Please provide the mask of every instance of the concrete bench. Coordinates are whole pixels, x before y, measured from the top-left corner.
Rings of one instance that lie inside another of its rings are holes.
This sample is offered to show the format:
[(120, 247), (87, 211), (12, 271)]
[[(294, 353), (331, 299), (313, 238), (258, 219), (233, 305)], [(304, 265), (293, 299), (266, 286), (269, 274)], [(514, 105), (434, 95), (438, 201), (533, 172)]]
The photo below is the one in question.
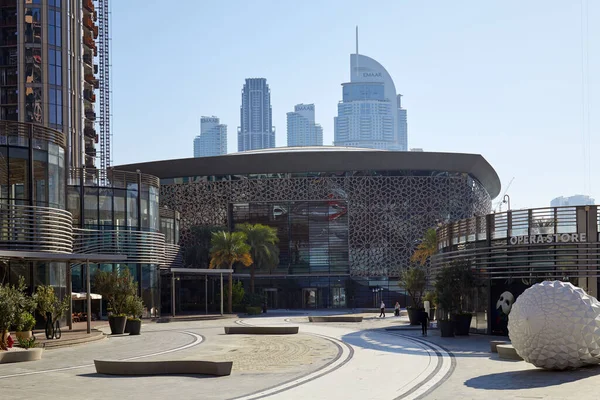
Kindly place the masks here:
[(244, 334), (265, 335), (274, 334), (272, 335), (293, 334), (297, 334), (300, 329), (296, 326), (270, 327), (266, 326), (232, 326), (230, 327), (224, 327), (225, 334)]
[(500, 359), (517, 360), (523, 360), (517, 353), (513, 346), (509, 344), (500, 344), (496, 346), (498, 355)]
[(309, 322), (351, 322), (353, 323), (362, 322), (363, 318), (362, 316), (356, 317), (358, 316), (309, 316)]
[(27, 362), (41, 360), (43, 352), (43, 348), (31, 348), (31, 349), (19, 351), (20, 350), (12, 351), (0, 351), (0, 364), (7, 363)]
[(490, 341), (490, 352), (493, 353), (497, 353), (497, 345), (501, 345), (510, 344), (510, 342), (508, 341), (499, 341), (493, 340), (495, 341)]
[(109, 375), (155, 375), (178, 374), (192, 374), (222, 376), (226, 376), (231, 374), (233, 361), (218, 362), (190, 360), (158, 361), (114, 361), (94, 360), (94, 362), (97, 373)]

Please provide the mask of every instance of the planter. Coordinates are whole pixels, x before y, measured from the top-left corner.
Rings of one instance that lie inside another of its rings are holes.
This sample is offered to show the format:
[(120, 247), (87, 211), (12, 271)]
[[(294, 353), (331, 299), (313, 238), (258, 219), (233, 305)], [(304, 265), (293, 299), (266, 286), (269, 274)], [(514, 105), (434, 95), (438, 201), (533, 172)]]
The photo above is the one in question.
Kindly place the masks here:
[(27, 339), (29, 339), (33, 337), (32, 331), (19, 331), (15, 332), (16, 337), (22, 340)]
[(430, 320), (435, 320), (436, 313), (436, 309), (437, 308), (433, 307), (431, 309), (430, 307), (429, 317), (430, 315)]
[(123, 332), (125, 334), (131, 333), (130, 332), (130, 322), (129, 317), (126, 321), (125, 328)]
[(116, 334), (123, 334), (125, 329), (125, 326), (127, 322), (127, 317), (125, 316), (110, 316), (109, 319), (109, 325), (111, 330), (111, 334), (115, 335)]
[(16, 351), (0, 352), (0, 364), (7, 363), (25, 362), (32, 361), (36, 361), (41, 359), (43, 352), (43, 348), (33, 348), (28, 350)]
[(141, 327), (141, 320), (137, 319), (128, 319), (127, 322), (128, 331), (130, 335), (140, 335)]
[(472, 318), (472, 314), (460, 314), (452, 316), (455, 322), (455, 335), (462, 336), (469, 335), (470, 327)]
[(424, 309), (420, 309), (408, 308), (407, 311), (410, 323), (410, 325), (420, 325), (421, 323), (421, 317), (420, 313), (425, 310)]
[(454, 337), (454, 322), (452, 321), (444, 320), (440, 320), (439, 319), (438, 324), (440, 331), (442, 337)]

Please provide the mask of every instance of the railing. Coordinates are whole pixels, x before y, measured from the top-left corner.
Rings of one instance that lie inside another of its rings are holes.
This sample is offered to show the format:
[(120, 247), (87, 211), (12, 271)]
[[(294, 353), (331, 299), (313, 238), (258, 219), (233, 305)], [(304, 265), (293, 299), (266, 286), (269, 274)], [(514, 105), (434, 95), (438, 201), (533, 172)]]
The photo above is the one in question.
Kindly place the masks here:
[(57, 145), (66, 149), (66, 137), (62, 132), (32, 123), (23, 123), (19, 122), (2, 120), (0, 123), (0, 136), (13, 137), (18, 137), (27, 139), (40, 140), (46, 141)]
[(62, 253), (72, 253), (73, 228), (72, 216), (70, 212), (56, 208), (0, 204), (0, 249), (7, 250), (32, 251)]
[[(138, 184), (138, 173), (134, 172), (116, 170), (109, 168), (106, 172), (107, 179), (109, 183), (108, 186), (115, 188), (128, 188), (129, 184)], [(84, 186), (106, 186), (99, 183), (101, 176), (101, 171), (94, 168), (76, 169), (71, 169), (69, 172), (69, 184), (78, 185), (81, 175), (84, 174)], [(160, 188), (160, 181), (158, 177), (151, 175), (140, 173), (140, 177), (141, 183), (157, 188)]]
[(178, 268), (183, 267), (183, 255), (181, 249), (181, 247), (177, 244), (165, 243), (165, 252), (164, 267), (173, 267)]
[(141, 231), (119, 230), (107, 230), (73, 229), (73, 247), (74, 253), (83, 254), (97, 254), (120, 255), (127, 256), (126, 263), (132, 263), (165, 265), (165, 239), (163, 233)]
[(488, 239), (488, 235), (491, 240), (506, 239), (512, 236), (538, 235), (549, 234), (575, 233), (577, 225), (577, 207), (550, 207), (534, 209), (515, 210), (475, 217), (458, 221), (444, 225), (437, 230), (438, 250), (454, 245), (474, 242)]

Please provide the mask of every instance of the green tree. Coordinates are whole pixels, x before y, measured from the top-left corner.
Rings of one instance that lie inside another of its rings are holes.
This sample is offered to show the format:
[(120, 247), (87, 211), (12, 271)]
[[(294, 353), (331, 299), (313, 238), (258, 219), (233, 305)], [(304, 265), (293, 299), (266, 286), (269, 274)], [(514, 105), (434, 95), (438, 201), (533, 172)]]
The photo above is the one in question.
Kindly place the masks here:
[(21, 304), (28, 301), (25, 293), (26, 287), (24, 278), (21, 276), (17, 285), (4, 284), (0, 284), (0, 350), (7, 350), (7, 346), (5, 334), (16, 321), (21, 311)]
[(436, 277), (435, 290), (438, 303), (444, 311), (444, 315), (443, 319), (447, 319), (448, 314), (459, 314), (464, 313), (465, 306), (475, 286), (476, 281), (472, 269), (468, 263), (457, 262), (450, 265), (443, 267)]
[(433, 228), (431, 228), (426, 231), (424, 236), (411, 257), (411, 261), (420, 263), (421, 265), (425, 265), (427, 261), (430, 257), (436, 253), (437, 249), (437, 231)]
[(250, 247), (250, 253), (253, 261), (250, 267), (250, 290), (253, 295), (255, 292), (255, 272), (256, 268), (261, 269), (266, 268), (270, 270), (276, 267), (279, 263), (279, 249), (277, 245), (279, 239), (277, 236), (277, 229), (265, 225), (245, 223), (237, 226), (237, 230), (246, 234), (246, 241)]
[(49, 285), (41, 285), (36, 288), (35, 297), (37, 304), (37, 309), (46, 321), (50, 319), (49, 323), (53, 324), (56, 320), (61, 318), (68, 309), (70, 301), (69, 296), (65, 296), (61, 301), (57, 296), (53, 287)]
[[(250, 253), (250, 247), (246, 242), (246, 235), (242, 232), (232, 232), (220, 231), (212, 233), (210, 256), (212, 257), (208, 268), (225, 268), (232, 269), (234, 264), (239, 262), (246, 266), (252, 265), (252, 259)], [(233, 294), (232, 274), (230, 273), (228, 277), (228, 312), (232, 314), (232, 292)]]
[(412, 300), (413, 307), (419, 308), (421, 303), (421, 299), (425, 290), (426, 284), (426, 273), (423, 267), (419, 265), (412, 265), (411, 267), (404, 269), (401, 273), (400, 279), (398, 285), (405, 288)]
[(109, 306), (112, 310), (113, 315), (118, 316), (126, 315), (127, 309), (127, 303), (128, 297), (137, 295), (137, 286), (128, 268), (112, 271), (98, 271), (94, 279), (94, 290), (103, 296), (107, 301)]

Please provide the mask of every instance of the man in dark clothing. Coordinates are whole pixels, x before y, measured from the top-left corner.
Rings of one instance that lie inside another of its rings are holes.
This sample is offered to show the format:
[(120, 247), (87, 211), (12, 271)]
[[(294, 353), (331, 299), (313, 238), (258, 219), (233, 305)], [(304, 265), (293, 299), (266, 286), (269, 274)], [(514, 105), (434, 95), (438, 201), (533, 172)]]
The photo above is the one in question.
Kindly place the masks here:
[(429, 320), (429, 315), (427, 312), (423, 311), (421, 311), (420, 316), (422, 332), (422, 336), (427, 336), (427, 329), (429, 324), (430, 318)]

